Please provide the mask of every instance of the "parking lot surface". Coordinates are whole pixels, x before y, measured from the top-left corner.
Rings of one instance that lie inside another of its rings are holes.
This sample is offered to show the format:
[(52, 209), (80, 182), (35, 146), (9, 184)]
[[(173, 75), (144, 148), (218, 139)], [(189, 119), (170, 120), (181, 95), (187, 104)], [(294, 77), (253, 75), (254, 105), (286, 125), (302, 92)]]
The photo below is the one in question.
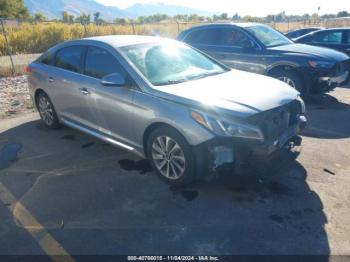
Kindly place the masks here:
[(200, 182), (185, 188), (173, 188), (161, 181), (151, 170), (146, 161), (120, 149), (97, 140), (89, 136), (65, 127), (51, 131), (42, 127), (36, 113), (0, 121), (0, 254), (72, 254), (298, 254), (350, 254), (350, 88), (342, 87), (327, 95), (313, 97), (307, 104), (308, 127), (303, 133), (303, 144), (292, 153), (286, 153), (281, 160), (265, 169), (243, 174), (223, 174), (211, 181)]

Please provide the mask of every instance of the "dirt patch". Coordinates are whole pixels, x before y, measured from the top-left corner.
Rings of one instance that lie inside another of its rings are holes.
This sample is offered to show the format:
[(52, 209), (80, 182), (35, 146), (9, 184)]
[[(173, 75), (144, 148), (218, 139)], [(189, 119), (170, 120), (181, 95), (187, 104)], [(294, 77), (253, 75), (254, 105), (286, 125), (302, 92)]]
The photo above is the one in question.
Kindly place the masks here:
[(10, 77), (0, 78), (0, 119), (7, 118), (19, 115), (19, 114), (24, 113), (34, 112), (34, 108), (32, 100), (30, 96), (28, 85), (27, 76), (19, 76), (17, 77)]

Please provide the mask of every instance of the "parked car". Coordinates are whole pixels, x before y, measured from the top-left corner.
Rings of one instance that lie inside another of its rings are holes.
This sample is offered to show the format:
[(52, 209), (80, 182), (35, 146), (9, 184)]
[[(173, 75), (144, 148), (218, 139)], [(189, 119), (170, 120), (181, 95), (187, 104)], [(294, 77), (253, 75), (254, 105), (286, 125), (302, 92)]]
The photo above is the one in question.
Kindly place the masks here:
[(284, 35), (293, 40), (295, 40), (294, 39), (302, 36), (312, 32), (324, 29), (325, 28), (319, 27), (307, 27), (309, 28), (304, 28), (291, 31)]
[(206, 55), (178, 41), (163, 38), (140, 36), (104, 36), (71, 41), (56, 45), (28, 66), (30, 89), (43, 123), (49, 128), (56, 128), (61, 124), (74, 128), (149, 159), (155, 171), (168, 182), (177, 185), (185, 184), (226, 163), (233, 167), (253, 157), (267, 157), (292, 141), (298, 141), (298, 133), (305, 127), (306, 121), (304, 104), (297, 91), (280, 81), (260, 75), (230, 69)]
[(301, 43), (305, 44), (318, 46), (331, 48), (337, 50), (346, 54), (350, 56), (350, 28), (331, 28), (333, 29), (328, 29), (316, 31), (295, 39), (295, 43)]
[(179, 34), (178, 39), (185, 42), (217, 59), (228, 66), (233, 68), (271, 76), (283, 81), (295, 88), (305, 97), (310, 93), (321, 93), (329, 91), (342, 84), (347, 79), (349, 68), (349, 57), (342, 53), (329, 49), (300, 44), (296, 44), (282, 34), (271, 28), (265, 25), (253, 23), (243, 23), (233, 24), (212, 24), (193, 27), (184, 31)]

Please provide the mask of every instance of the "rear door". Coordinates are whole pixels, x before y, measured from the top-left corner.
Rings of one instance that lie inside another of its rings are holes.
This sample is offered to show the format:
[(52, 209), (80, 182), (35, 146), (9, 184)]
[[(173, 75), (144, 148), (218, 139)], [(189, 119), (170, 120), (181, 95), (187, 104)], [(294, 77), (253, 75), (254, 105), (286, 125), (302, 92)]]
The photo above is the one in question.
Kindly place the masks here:
[(53, 66), (50, 71), (50, 75), (47, 77), (50, 84), (50, 88), (52, 91), (50, 96), (56, 109), (62, 119), (77, 122), (86, 126), (91, 127), (95, 125), (96, 121), (93, 115), (90, 114), (89, 107), (91, 103), (91, 98), (87, 96), (81, 83), (82, 75), (82, 60), (86, 47), (82, 45), (70, 45), (72, 46), (65, 47), (57, 51), (55, 57)]
[[(132, 128), (133, 104), (133, 96), (134, 88), (133, 83), (123, 66), (119, 63), (116, 51), (107, 46), (103, 47), (90, 45), (87, 50), (85, 58), (84, 67), (83, 71), (84, 75), (81, 82), (88, 92), (88, 96), (91, 97), (91, 103), (89, 106), (90, 114), (93, 115), (98, 120), (97, 129), (101, 132), (120, 140), (127, 142), (129, 144), (133, 144), (132, 139), (133, 135)], [(124, 86), (105, 86), (101, 84), (101, 80), (103, 77), (113, 73), (119, 73), (127, 80), (127, 84)]]

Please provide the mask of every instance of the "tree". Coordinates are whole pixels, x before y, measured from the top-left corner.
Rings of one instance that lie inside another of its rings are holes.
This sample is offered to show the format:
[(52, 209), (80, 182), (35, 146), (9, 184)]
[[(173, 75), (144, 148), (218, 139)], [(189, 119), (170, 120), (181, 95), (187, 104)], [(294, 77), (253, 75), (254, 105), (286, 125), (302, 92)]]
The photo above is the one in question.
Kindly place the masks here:
[(212, 17), (212, 20), (215, 21), (219, 20), (221, 18), (217, 15), (215, 13)]
[(101, 25), (105, 22), (104, 20), (100, 18), (100, 12), (97, 12), (93, 14), (94, 16), (94, 21), (96, 25)]
[(34, 21), (41, 22), (47, 20), (47, 18), (41, 13), (36, 13), (33, 17)]
[(244, 21), (249, 22), (254, 22), (255, 20), (255, 18), (251, 16), (247, 15), (248, 16), (244, 16), (243, 19)]
[(29, 18), (28, 10), (27, 9), (24, 5), (23, 0), (0, 0), (0, 17), (5, 18)]
[(75, 18), (76, 22), (78, 22), (82, 24), (86, 24), (90, 23), (90, 14), (87, 14), (83, 13), (79, 16)]
[(73, 23), (75, 18), (74, 17), (74, 16), (69, 14), (68, 12), (64, 11), (62, 13), (62, 21), (66, 23)]
[(241, 19), (241, 18), (238, 13), (235, 13), (232, 18), (232, 20), (236, 21)]
[(200, 20), (198, 15), (196, 14), (192, 14), (188, 17), (188, 21), (199, 21)]
[(346, 17), (350, 16), (350, 12), (349, 14), (347, 11), (341, 11), (337, 13), (337, 17)]
[(219, 18), (221, 19), (219, 20), (227, 20), (228, 18), (228, 14), (226, 13), (222, 13)]
[(317, 13), (313, 13), (311, 16), (311, 20), (315, 23), (319, 20), (319, 15)]
[(129, 22), (128, 19), (124, 18), (115, 18), (113, 22), (117, 24), (127, 24)]
[(186, 14), (178, 14), (177, 16), (176, 14), (173, 18), (174, 20), (179, 21), (188, 21), (188, 15)]

